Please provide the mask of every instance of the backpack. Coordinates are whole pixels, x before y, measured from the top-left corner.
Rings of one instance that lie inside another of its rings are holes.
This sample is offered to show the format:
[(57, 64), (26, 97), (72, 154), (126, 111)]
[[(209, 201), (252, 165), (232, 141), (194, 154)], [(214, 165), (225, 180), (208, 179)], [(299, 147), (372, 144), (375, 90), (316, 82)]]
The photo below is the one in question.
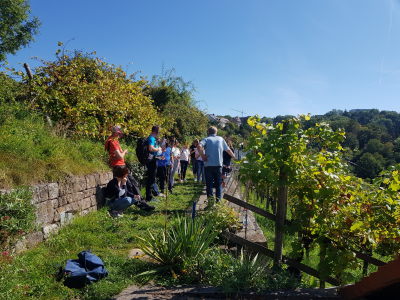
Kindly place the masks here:
[(103, 262), (99, 257), (89, 251), (83, 251), (78, 254), (78, 259), (72, 260), (73, 259), (67, 260), (65, 268), (62, 271), (62, 276), (64, 279), (64, 285), (70, 288), (82, 288), (87, 285), (97, 281), (107, 276), (108, 274)]
[(148, 143), (148, 139), (146, 138), (141, 138), (137, 141), (136, 152), (137, 158), (141, 165), (145, 166), (147, 164), (148, 156), (149, 158)]

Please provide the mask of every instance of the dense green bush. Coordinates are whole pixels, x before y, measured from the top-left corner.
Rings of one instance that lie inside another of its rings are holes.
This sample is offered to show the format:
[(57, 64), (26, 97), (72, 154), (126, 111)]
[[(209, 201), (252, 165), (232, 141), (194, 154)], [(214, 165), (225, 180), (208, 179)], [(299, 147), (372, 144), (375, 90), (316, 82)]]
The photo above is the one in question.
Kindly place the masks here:
[(146, 135), (154, 124), (163, 125), (163, 118), (153, 106), (152, 100), (142, 92), (148, 82), (144, 80), (136, 80), (128, 75), (119, 67), (109, 64), (97, 57), (92, 53), (83, 53), (76, 51), (72, 53), (59, 50), (54, 61), (42, 61), (42, 65), (35, 69), (33, 79), (27, 82), (27, 103), (47, 115), (67, 132), (74, 135), (102, 138), (108, 135), (111, 126), (117, 124), (123, 127), (125, 133), (132, 133), (142, 136)]
[(28, 188), (20, 188), (3, 194), (0, 193), (0, 249), (5, 249), (12, 243), (15, 238), (29, 232), (34, 228), (35, 214), (34, 206), (30, 202), (32, 194)]

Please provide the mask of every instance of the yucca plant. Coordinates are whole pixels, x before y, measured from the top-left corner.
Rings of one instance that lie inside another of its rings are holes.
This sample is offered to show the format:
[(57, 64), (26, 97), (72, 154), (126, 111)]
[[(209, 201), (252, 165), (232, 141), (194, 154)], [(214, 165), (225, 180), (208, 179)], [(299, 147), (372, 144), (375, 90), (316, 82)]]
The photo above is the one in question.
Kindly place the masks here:
[(230, 292), (236, 292), (245, 290), (250, 289), (259, 289), (263, 284), (264, 279), (267, 275), (267, 269), (265, 264), (258, 258), (258, 254), (253, 257), (249, 255), (244, 253), (242, 248), (240, 255), (230, 267), (231, 269), (230, 271), (231, 275), (222, 279), (222, 285), (225, 291)]
[(201, 219), (194, 219), (180, 217), (174, 225), (162, 232), (162, 234), (157, 236), (150, 232), (147, 237), (138, 237), (139, 245), (143, 252), (156, 261), (161, 264), (163, 270), (166, 268), (175, 271), (181, 271), (186, 261), (187, 262), (191, 262), (196, 260), (201, 255), (207, 252), (210, 246), (217, 236), (219, 232), (216, 230), (213, 222), (206, 222)]

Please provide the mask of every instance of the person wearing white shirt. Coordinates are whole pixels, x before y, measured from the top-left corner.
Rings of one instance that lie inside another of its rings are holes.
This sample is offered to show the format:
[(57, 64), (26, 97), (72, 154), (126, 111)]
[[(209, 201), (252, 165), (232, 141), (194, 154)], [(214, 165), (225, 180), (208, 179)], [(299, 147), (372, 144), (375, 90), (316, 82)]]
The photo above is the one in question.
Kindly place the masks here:
[(181, 148), (180, 159), (181, 170), (180, 177), (180, 182), (184, 182), (185, 181), (187, 169), (190, 162), (190, 152), (187, 145), (185, 144), (184, 143), (182, 150)]
[(174, 177), (178, 169), (180, 161), (180, 150), (178, 147), (178, 143), (174, 138), (171, 142), (171, 146), (172, 144), (173, 146), (171, 150), (171, 160), (172, 164), (171, 165), (171, 169), (169, 187), (169, 191), (172, 195), (172, 190), (174, 186)]

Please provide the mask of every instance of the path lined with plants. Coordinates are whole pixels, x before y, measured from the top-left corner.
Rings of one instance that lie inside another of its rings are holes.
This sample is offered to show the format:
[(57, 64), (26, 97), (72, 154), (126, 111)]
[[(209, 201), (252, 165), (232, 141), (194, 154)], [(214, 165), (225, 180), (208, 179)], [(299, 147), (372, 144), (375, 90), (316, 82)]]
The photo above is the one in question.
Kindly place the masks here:
[[(177, 185), (174, 195), (169, 196), (168, 203), (164, 200), (154, 204), (157, 209), (153, 212), (143, 212), (134, 207), (129, 208), (122, 218), (111, 219), (106, 207), (82, 217), (76, 217), (72, 222), (61, 229), (59, 233), (37, 247), (27, 251), (15, 257), (0, 258), (0, 295), (6, 299), (108, 299), (112, 296), (117, 294), (124, 288), (133, 283), (139, 284), (148, 281), (149, 277), (136, 278), (136, 275), (147, 270), (148, 264), (136, 259), (132, 259), (128, 257), (129, 250), (137, 246), (137, 237), (145, 235), (148, 229), (154, 232), (161, 232), (164, 228), (166, 221), (172, 224), (178, 215), (185, 214), (193, 201), (198, 199), (203, 187), (189, 182)], [(109, 273), (108, 277), (81, 290), (69, 289), (55, 279), (58, 268), (64, 266), (67, 259), (75, 258), (78, 253), (83, 250), (90, 250), (102, 258)]]

